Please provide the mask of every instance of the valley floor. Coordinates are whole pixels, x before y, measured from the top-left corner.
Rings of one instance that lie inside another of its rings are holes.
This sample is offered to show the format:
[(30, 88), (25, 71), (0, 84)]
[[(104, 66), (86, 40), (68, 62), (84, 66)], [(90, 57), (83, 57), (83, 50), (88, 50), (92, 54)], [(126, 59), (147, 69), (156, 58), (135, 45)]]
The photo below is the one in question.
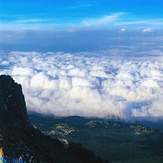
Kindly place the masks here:
[(129, 124), (118, 122), (113, 122), (105, 121), (98, 119), (87, 119), (79, 117), (55, 118), (42, 118), (34, 115), (30, 115), (29, 118), (33, 125), (40, 130), (45, 134), (51, 136), (52, 138), (56, 138), (62, 141), (65, 145), (65, 147), (68, 147), (69, 143), (73, 142), (82, 144), (82, 146), (93, 151), (96, 155), (105, 160), (108, 160), (113, 163), (163, 163), (163, 131), (158, 129), (153, 129), (148, 127), (144, 127), (139, 125)]

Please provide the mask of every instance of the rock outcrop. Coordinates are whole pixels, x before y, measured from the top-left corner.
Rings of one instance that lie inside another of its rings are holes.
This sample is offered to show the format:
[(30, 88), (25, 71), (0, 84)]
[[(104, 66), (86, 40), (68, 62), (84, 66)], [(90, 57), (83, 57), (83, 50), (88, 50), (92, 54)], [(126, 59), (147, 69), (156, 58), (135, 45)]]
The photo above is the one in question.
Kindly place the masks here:
[(9, 76), (4, 75), (0, 76), (0, 119), (7, 123), (18, 124), (24, 125), (26, 127), (29, 125), (28, 120), (27, 111), (25, 102), (23, 92), (22, 94), (22, 89), (20, 84), (15, 83), (13, 79)]

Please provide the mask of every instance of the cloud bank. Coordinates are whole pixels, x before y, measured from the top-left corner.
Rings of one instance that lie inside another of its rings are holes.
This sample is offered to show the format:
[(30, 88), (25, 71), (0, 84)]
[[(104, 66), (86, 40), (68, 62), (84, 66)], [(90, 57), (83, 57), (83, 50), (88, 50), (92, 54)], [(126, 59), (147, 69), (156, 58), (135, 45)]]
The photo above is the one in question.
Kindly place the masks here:
[(10, 52), (9, 54), (1, 53), (0, 64), (0, 74), (8, 74), (12, 76), (16, 82), (22, 84), (24, 95), (25, 93), (26, 102), (28, 111), (44, 114), (49, 114), (57, 116), (69, 116), (76, 115), (90, 117), (103, 117), (103, 118), (115, 116), (125, 119), (130, 119), (140, 117), (146, 118), (151, 117), (157, 118), (163, 116), (163, 60), (160, 59), (156, 60), (128, 60), (123, 59), (125, 58), (110, 57), (108, 53), (98, 53), (94, 52), (75, 53), (75, 54), (59, 52), (55, 53), (50, 52), (46, 53), (28, 52)]

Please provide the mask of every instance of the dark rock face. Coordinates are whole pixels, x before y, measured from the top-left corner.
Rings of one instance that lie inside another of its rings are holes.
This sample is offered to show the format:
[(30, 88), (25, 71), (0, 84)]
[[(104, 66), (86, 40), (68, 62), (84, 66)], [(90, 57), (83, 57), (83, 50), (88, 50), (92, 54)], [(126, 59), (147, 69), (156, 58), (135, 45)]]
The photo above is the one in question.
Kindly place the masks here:
[(20, 123), (26, 126), (28, 126), (28, 122), (27, 111), (25, 102), (23, 92), (22, 94), (22, 90), (21, 85), (18, 84), (14, 82), (14, 80), (9, 76), (3, 75), (1, 76), (0, 77), (0, 116), (3, 121), (8, 122), (15, 124), (16, 123)]
[(0, 78), (0, 147), (3, 146), (4, 155), (12, 156), (12, 151), (10, 155), (8, 152), (10, 149), (14, 150), (15, 156), (18, 158), (24, 152), (28, 153), (36, 158), (36, 162), (49, 163), (47, 162), (54, 163), (103, 163), (102, 160), (94, 156), (93, 152), (90, 151), (84, 148), (79, 144), (71, 144), (69, 148), (65, 149), (63, 144), (59, 140), (50, 138), (49, 136), (46, 136), (36, 129), (29, 123), (28, 119), (26, 106), (24, 98), (22, 91), (21, 85), (17, 84), (10, 76), (2, 75)]

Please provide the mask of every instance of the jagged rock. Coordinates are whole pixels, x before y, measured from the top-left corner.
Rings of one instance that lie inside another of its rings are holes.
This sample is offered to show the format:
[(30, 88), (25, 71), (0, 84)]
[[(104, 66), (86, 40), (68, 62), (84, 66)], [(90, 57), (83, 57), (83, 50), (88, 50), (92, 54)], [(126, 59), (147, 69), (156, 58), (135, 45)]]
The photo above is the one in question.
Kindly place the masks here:
[(13, 79), (10, 76), (2, 75), (0, 77), (0, 116), (3, 121), (14, 124), (16, 123), (20, 123), (24, 125), (26, 127), (29, 125), (28, 120), (27, 111), (25, 102), (23, 92), (22, 94), (22, 89), (20, 84), (15, 83)]

